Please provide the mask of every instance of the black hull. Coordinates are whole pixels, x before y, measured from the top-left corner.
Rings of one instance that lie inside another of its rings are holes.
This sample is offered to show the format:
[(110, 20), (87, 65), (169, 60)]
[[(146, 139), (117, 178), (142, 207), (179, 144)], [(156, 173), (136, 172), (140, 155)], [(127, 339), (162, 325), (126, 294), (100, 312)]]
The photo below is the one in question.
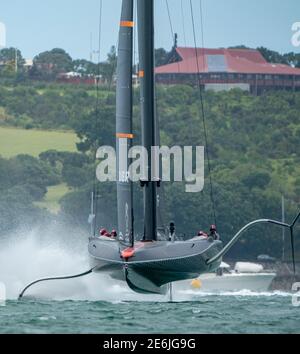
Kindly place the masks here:
[(167, 285), (173, 282), (196, 278), (203, 273), (211, 272), (217, 269), (222, 261), (220, 260), (208, 265), (207, 261), (216, 255), (222, 248), (222, 242), (197, 239), (193, 239), (185, 242), (178, 241), (173, 243), (160, 241), (147, 243), (137, 243), (134, 250), (134, 256), (128, 259), (122, 259), (120, 245), (117, 241), (105, 240), (97, 238), (91, 238), (89, 245), (89, 252), (92, 264), (96, 272), (101, 272), (109, 274), (113, 278), (125, 281), (132, 290), (139, 293), (148, 294), (165, 294), (167, 290)]

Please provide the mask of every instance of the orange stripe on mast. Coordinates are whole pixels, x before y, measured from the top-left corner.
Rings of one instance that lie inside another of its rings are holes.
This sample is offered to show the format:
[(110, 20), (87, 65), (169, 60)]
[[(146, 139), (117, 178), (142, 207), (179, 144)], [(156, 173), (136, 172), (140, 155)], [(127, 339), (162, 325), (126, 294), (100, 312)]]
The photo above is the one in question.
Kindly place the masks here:
[(134, 22), (132, 21), (121, 21), (120, 24), (121, 27), (128, 27), (133, 28), (134, 26)]
[(117, 138), (122, 139), (133, 139), (134, 137), (134, 135), (132, 134), (121, 133), (117, 133), (116, 136)]

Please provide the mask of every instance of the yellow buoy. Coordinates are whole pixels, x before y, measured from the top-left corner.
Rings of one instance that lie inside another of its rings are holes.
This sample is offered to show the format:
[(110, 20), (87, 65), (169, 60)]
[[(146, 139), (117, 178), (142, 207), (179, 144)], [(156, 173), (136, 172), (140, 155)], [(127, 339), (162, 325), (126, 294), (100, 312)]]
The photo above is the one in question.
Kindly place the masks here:
[(194, 279), (191, 283), (191, 287), (194, 289), (201, 289), (202, 285), (202, 283), (200, 279)]

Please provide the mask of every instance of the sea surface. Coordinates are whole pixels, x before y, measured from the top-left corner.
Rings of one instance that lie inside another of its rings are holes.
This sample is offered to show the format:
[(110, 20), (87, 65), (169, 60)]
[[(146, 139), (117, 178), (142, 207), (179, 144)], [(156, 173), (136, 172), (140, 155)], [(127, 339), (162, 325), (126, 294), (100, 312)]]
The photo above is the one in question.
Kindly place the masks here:
[(178, 334), (193, 333), (300, 333), (300, 308), (292, 307), (290, 295), (280, 294), (265, 294), (261, 295), (255, 294), (218, 295), (195, 296), (187, 301), (183, 301), (170, 303), (166, 302), (148, 302), (136, 301), (132, 302), (82, 301), (39, 301), (28, 300), (20, 302), (14, 301), (8, 301), (5, 307), (0, 307), (0, 333), (23, 333), (27, 334), (58, 333), (103, 333), (107, 334), (118, 333), (174, 333)]
[(174, 333), (178, 334), (195, 333), (300, 333), (300, 307), (294, 307), (292, 303), (292, 293), (272, 292), (256, 293), (245, 290), (234, 293), (206, 293), (196, 292), (189, 289), (175, 292), (173, 302), (169, 302), (168, 296), (153, 296), (139, 295), (132, 292), (122, 283), (117, 283), (106, 277), (93, 274), (81, 279), (65, 281), (54, 281), (38, 285), (28, 291), (22, 301), (17, 300), (19, 292), (30, 282), (42, 277), (75, 274), (89, 269), (86, 255), (85, 240), (71, 242), (72, 245), (80, 245), (72, 248), (69, 241), (62, 243), (54, 237), (42, 237), (34, 232), (8, 238), (0, 243), (0, 292), (5, 286), (6, 300), (0, 307), (0, 333), (50, 334), (71, 333), (111, 334), (116, 333)]

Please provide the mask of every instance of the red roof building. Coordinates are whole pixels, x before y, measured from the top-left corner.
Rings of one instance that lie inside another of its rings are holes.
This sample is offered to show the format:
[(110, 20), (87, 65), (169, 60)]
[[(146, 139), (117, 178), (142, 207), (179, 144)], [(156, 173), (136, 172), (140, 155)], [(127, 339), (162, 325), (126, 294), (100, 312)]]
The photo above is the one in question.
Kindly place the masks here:
[(273, 64), (267, 62), (258, 50), (244, 49), (209, 49), (197, 48), (199, 49), (177, 47), (172, 52), (169, 63), (156, 68), (156, 79), (158, 83), (171, 84), (197, 84), (197, 74), (200, 73), (201, 82), (205, 89), (220, 90), (227, 90), (237, 87), (258, 94), (268, 89), (281, 89), (300, 90), (300, 69), (282, 64)]

